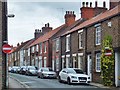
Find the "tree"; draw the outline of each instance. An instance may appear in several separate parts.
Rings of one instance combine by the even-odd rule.
[[[112,86],[114,83],[114,61],[115,61],[113,49],[112,44],[112,37],[108,35],[106,36],[105,37],[102,44],[103,44],[102,47],[103,45],[102,49],[101,62],[101,76],[103,80],[103,84],[106,86]],[[107,50],[111,51],[111,55],[107,56],[106,55],[106,47],[107,49]]]

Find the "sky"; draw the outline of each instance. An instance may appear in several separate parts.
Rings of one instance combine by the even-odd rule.
[[[54,29],[61,25],[65,23],[64,20],[65,22],[64,16],[66,11],[74,11],[76,15],[76,21],[78,18],[79,20],[81,16],[80,13],[81,3],[84,2],[88,1],[88,0],[74,0],[74,3],[73,0],[64,0],[62,3],[62,0],[60,1],[55,2],[54,0],[47,0],[43,2],[43,0],[26,0],[28,1],[22,0],[23,1],[15,0],[11,0],[9,1],[8,2],[8,14],[13,14],[16,16],[13,18],[8,18],[8,43],[11,45],[16,46],[18,42],[19,43],[24,42],[33,38],[34,38],[34,33],[35,29],[41,29],[46,23],[50,23],[50,26]],[[106,1],[107,6],[109,9],[109,0],[96,0],[98,1],[98,6],[102,7],[102,5],[103,1]],[[93,6],[94,8],[94,4],[95,0],[89,0],[90,1],[88,2],[93,2]]]

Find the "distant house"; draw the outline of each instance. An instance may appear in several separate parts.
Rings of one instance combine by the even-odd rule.
[[[51,67],[51,63],[52,53],[52,47],[51,49],[52,46],[51,37],[54,35],[60,30],[64,27],[65,27],[65,25],[61,25],[61,26],[44,34],[44,35],[35,40],[34,42],[29,45],[30,49],[30,55],[31,65],[34,65],[38,67]],[[49,25],[46,27],[50,28]]]

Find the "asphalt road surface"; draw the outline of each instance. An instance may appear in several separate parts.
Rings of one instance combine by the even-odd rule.
[[[41,79],[36,76],[29,76],[12,73],[9,73],[9,77],[11,77],[18,80],[19,82],[29,87],[30,88],[99,88],[91,85],[81,84],[77,84],[69,85],[66,83],[59,83],[57,79]]]

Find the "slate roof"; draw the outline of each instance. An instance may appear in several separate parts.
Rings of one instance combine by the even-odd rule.
[[[65,24],[64,24],[60,26],[55,29],[50,31],[37,39],[31,44],[28,46],[30,47],[35,45],[41,42],[43,42],[49,40],[49,38],[50,38],[60,30],[65,27]]]
[[[120,5],[119,5],[114,8],[105,12],[98,15],[82,23],[76,27],[72,29],[71,30],[66,32],[66,33],[61,36],[63,36],[70,33],[80,29],[82,29],[86,27],[90,26],[94,24],[105,20],[118,14],[120,14]]]

